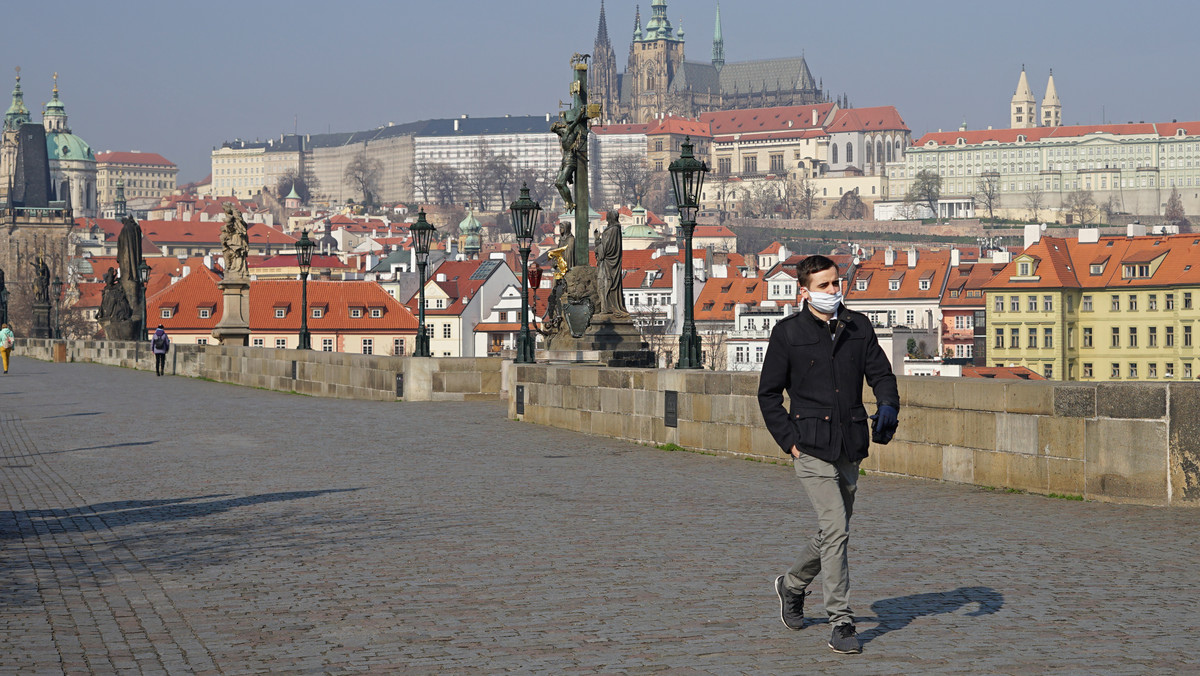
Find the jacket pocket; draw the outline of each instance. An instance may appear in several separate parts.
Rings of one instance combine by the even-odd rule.
[[[864,406],[857,406],[850,411],[850,423],[846,426],[846,448],[851,458],[867,454],[870,434],[868,414]]]
[[[832,436],[832,408],[809,408],[801,411],[792,413],[792,420],[797,436],[797,446],[802,450],[813,452],[825,452],[831,444]]]

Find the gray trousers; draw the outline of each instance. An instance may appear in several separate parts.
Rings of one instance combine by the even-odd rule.
[[[831,463],[802,453],[794,461],[794,468],[817,513],[819,531],[807,544],[800,558],[785,575],[785,584],[792,592],[802,592],[822,570],[824,603],[831,626],[854,622],[849,603],[849,580],[847,548],[849,536],[849,523],[852,513],[858,475],[858,463],[851,462],[843,455],[837,462]]]

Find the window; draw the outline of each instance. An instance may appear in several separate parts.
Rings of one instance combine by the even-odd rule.
[[[1148,328],[1147,347],[1157,347],[1157,327],[1152,326]]]
[[[915,323],[915,310],[906,310],[906,325],[912,327]]]
[[[434,328],[432,323],[427,323],[425,327],[425,335],[431,338],[434,332]]]
[[[757,156],[752,155],[743,157],[743,173],[757,173]]]
[[[1148,311],[1157,311],[1157,294],[1149,294],[1148,299]]]
[[[274,308],[274,315],[277,319],[286,317],[286,308]]]
[[[1043,312],[1053,312],[1053,296],[1043,296]]]
[[[728,174],[732,172],[731,165],[731,157],[720,157],[717,162],[718,166],[718,173]]]
[[[199,308],[198,313],[199,311],[199,318],[204,319],[210,318],[211,314],[211,308],[203,307],[205,308]]]
[[[1087,312],[1093,311],[1092,298],[1089,294],[1082,297],[1081,310]]]
[[[405,353],[405,343],[404,339],[400,338],[396,338],[393,342],[393,354],[396,356],[403,356]]]
[[[900,280],[896,279],[891,279],[893,280],[889,280],[889,290],[895,291],[900,289]]]
[[[1004,296],[996,296],[994,304],[994,313],[1002,313],[1004,306]]]
[[[173,313],[173,308],[161,308],[160,313],[161,318],[166,319],[171,318]]]
[[[363,314],[363,309],[356,307],[354,308],[350,308],[349,312],[351,318],[362,318]]]
[[[1138,365],[1134,362],[1130,362],[1128,365],[1128,376],[1130,379],[1134,379],[1138,378]]]
[[[1066,308],[1066,312],[1069,313],[1073,312],[1073,307],[1074,305],[1073,296],[1065,296]]]
[[[1192,325],[1187,325],[1183,327],[1183,347],[1192,347]]]
[[[662,152],[663,150],[663,140],[659,139],[655,141],[655,151],[658,152]]]
[[[1169,293],[1165,295],[1165,309],[1169,311],[1175,309],[1174,295],[1173,293]]]
[[[1093,367],[1092,363],[1083,363],[1082,368],[1082,377],[1085,379],[1093,379]]]
[[[1169,362],[1164,365],[1164,378],[1174,378],[1174,366],[1173,362]]]
[[[1110,379],[1120,379],[1120,364],[1115,362],[1111,364]]]
[[[197,340],[197,345],[207,345],[208,343],[208,339],[206,338],[201,338]]]
[[[845,147],[846,153],[846,163],[853,163],[853,147],[851,143],[847,142]]]
[[[1120,311],[1120,301],[1119,296],[1115,294],[1111,296],[1111,311],[1116,312]]]
[[[1187,379],[1192,379],[1192,365],[1189,361],[1183,364],[1183,377]]]
[[[762,364],[764,356],[764,347],[760,346],[755,346],[755,361]]]
[[[333,352],[334,344],[334,340],[331,338],[322,338],[322,351],[327,352]]]
[[[1137,327],[1130,327],[1129,329],[1128,346],[1131,348],[1136,348],[1138,345],[1138,331]]]
[[[1128,309],[1131,311],[1136,311],[1138,306],[1137,297],[1135,294],[1130,294],[1128,297]]]
[[[1043,374],[1046,379],[1053,379],[1053,363],[1046,363],[1043,367]]]
[[[919,290],[929,290],[931,285],[931,280],[927,279],[919,280]]]
[[[782,173],[784,170],[784,158],[782,154],[770,155],[770,171],[773,173]]]
[[[445,323],[442,328],[443,329],[442,334],[444,339],[452,338],[452,331],[451,324]]]
[[[361,341],[361,348],[362,354],[369,355],[373,354],[373,338],[363,338]]]
[[[313,307],[311,310],[311,316],[315,319],[319,319],[323,317],[323,308],[319,307]]]
[[[1120,327],[1112,327],[1111,343],[1111,347],[1116,348],[1120,348]]]
[[[380,308],[370,308],[370,317],[377,319],[383,317],[383,310]]]
[[[969,329],[973,328],[973,315],[960,315],[955,317],[955,329]]]
[[[252,347],[265,347],[265,340],[262,338],[253,338],[252,341]]]
[[[1183,292],[1183,309],[1188,310],[1192,309],[1192,292]]]
[[[1044,328],[1043,333],[1043,348],[1048,349],[1053,348],[1053,328]]]
[[[286,338],[276,338],[274,342],[275,348],[280,349],[284,349],[287,347],[287,343]]]
[[[1004,348],[1004,330],[998,327],[995,331],[995,341],[994,348]]]
[[[1019,329],[1013,327],[1010,331],[1010,337],[1009,348],[1019,348]]]
[[[1152,362],[1147,364],[1147,378],[1152,379],[1157,378],[1157,363]]]
[[[1019,296],[1010,296],[1010,312],[1020,312],[1020,301]]]
[[[1027,348],[1038,348],[1037,332],[1037,328],[1028,328],[1028,337]]]
[[[1166,326],[1165,329],[1165,339],[1164,337],[1166,347],[1174,347],[1175,342],[1174,339],[1174,326]]]
[[[1019,269],[1018,276],[1025,277],[1030,276],[1030,262],[1021,262],[1018,267]]]
[[[1038,308],[1037,307],[1037,296],[1028,296],[1028,312],[1036,312]]]
[[[867,288],[867,280],[863,280],[859,279],[861,280],[856,280],[855,289],[858,291],[865,291]]]

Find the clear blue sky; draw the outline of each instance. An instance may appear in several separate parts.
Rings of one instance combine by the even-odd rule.
[[[13,66],[21,66],[27,105],[36,113],[50,97],[52,72],[60,72],[60,90],[74,131],[99,151],[134,149],[162,154],[178,164],[182,183],[208,174],[210,150],[225,140],[264,138],[298,128],[299,132],[350,131],[435,117],[537,114],[556,111],[558,99],[567,99],[570,53],[592,51],[600,0],[423,0],[316,2],[311,0],[186,3],[130,1],[45,3],[27,0],[5,8],[0,38],[0,88],[9,92]],[[941,128],[1007,126],[1009,102],[1023,62],[1039,102],[1052,67],[1067,122],[1200,120],[1200,97],[1193,49],[1200,20],[1200,3],[1180,1],[1156,2],[899,2],[816,3],[793,0],[725,0],[722,10],[727,62],[805,54],[811,70],[832,94],[848,93],[854,106],[895,105],[916,135]],[[670,0],[667,14],[676,27],[683,18],[689,60],[709,60],[716,0]],[[623,70],[633,23],[635,0],[606,0],[609,29]],[[643,20],[649,15],[649,0],[641,1]]]

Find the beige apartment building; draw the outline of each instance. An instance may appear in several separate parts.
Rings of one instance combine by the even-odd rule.
[[[136,151],[108,151],[96,154],[98,201],[102,208],[111,207],[116,197],[116,186],[118,178],[124,180],[124,193],[127,200],[142,198],[158,198],[170,195],[176,190],[178,169],[176,165],[159,154]]]

